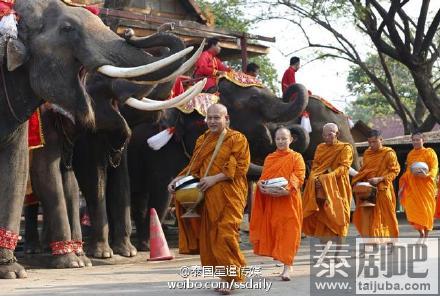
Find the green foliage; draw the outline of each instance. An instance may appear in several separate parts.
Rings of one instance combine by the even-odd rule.
[[[196,1],[203,11],[214,14],[215,20],[215,25],[216,27],[238,32],[247,32],[251,29],[252,21],[245,17],[245,13],[242,8],[246,1],[240,0],[221,0],[217,1],[197,0]],[[277,80],[277,73],[273,64],[272,64],[267,56],[258,56],[256,57],[249,58],[249,62],[256,62],[260,67],[260,78],[265,85],[277,94],[279,82]],[[235,60],[231,61],[228,61],[228,65],[237,70],[241,70],[241,60]]]
[[[356,99],[348,105],[345,111],[355,120],[361,120],[367,123],[373,118],[377,116],[384,116],[394,114],[394,110],[384,97],[371,81],[364,71],[357,66],[351,66],[347,79],[347,87],[351,93]],[[413,80],[407,68],[403,65],[390,58],[385,58],[392,76],[396,91],[401,98],[403,104],[407,106],[409,110],[414,111],[417,98],[417,90],[414,85]],[[384,84],[387,84],[385,75],[377,55],[370,55],[366,61],[367,65]]]
[[[203,11],[211,13],[215,16],[215,27],[227,29],[234,31],[243,31],[247,32],[250,27],[251,21],[246,19],[243,11],[242,7],[245,1],[239,0],[222,0],[213,2],[209,2],[205,0],[197,0],[197,2]]]

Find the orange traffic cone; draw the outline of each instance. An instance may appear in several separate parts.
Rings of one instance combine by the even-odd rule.
[[[169,260],[175,257],[171,254],[160,223],[156,210],[152,207],[150,210],[150,258],[147,260],[152,261]]]

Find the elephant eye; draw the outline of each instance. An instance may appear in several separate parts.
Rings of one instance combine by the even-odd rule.
[[[65,25],[64,23],[61,27],[61,31],[64,32],[69,32],[74,31],[74,27],[71,24],[67,23]]]

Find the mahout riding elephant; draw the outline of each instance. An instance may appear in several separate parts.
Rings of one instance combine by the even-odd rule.
[[[148,209],[155,207],[160,219],[164,218],[171,199],[167,191],[167,185],[170,181],[188,162],[195,145],[196,140],[207,128],[204,117],[195,111],[188,115],[176,109],[171,109],[164,112],[164,116],[157,124],[145,123],[134,127],[131,140],[128,149],[128,159],[132,197],[132,207],[133,217],[136,224],[138,243],[137,247],[141,250],[147,249],[147,244],[149,235],[148,226],[149,222]],[[308,95],[306,89],[301,85],[296,85],[295,89],[297,100],[291,103],[284,103],[267,89],[259,87],[242,87],[222,78],[218,86],[220,94],[220,103],[227,106],[230,117],[230,123],[231,127],[245,134],[249,142],[252,161],[261,165],[266,155],[275,150],[274,133],[275,127],[284,121],[298,140],[291,146],[298,151],[304,151],[308,145],[308,135],[299,124],[287,122],[292,119],[297,118],[304,109],[308,101]],[[157,151],[150,148],[147,143],[147,139],[161,130],[171,126],[175,128],[174,136],[167,144]],[[257,165],[253,165],[257,172],[251,172],[256,176],[261,168]]]
[[[91,73],[98,71],[108,76],[136,79],[143,81],[160,81],[177,73],[183,57],[190,49],[178,53],[167,58],[151,56],[142,49],[132,45],[106,27],[98,17],[82,7],[71,7],[58,0],[16,0],[14,9],[20,17],[18,25],[18,39],[9,39],[7,45],[6,64],[1,64],[0,117],[0,161],[1,165],[0,178],[0,250],[0,278],[19,278],[27,276],[24,268],[15,261],[14,252],[18,239],[19,226],[28,173],[27,120],[37,107],[45,101],[55,104],[74,120],[84,126],[93,127],[95,122],[89,96],[83,85],[84,69]],[[124,95],[119,103],[142,104],[142,102]],[[65,258],[68,254],[59,254]]]

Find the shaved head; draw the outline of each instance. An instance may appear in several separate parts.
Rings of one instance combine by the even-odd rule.
[[[326,131],[332,131],[337,132],[339,131],[338,126],[334,123],[326,123],[323,127],[323,132]]]
[[[219,133],[229,126],[229,116],[227,110],[227,109],[224,105],[220,104],[212,104],[207,110],[207,115],[206,120],[209,130],[214,133]]]
[[[279,126],[276,130],[275,133],[280,132],[278,131],[283,131],[287,132],[291,137],[291,132],[287,127],[283,126]]]
[[[337,137],[339,133],[339,131],[338,126],[334,123],[327,123],[323,126],[322,135],[325,143],[329,145],[335,144],[337,141]]]
[[[219,113],[223,115],[228,115],[227,107],[222,104],[216,103],[217,104],[213,104],[207,108],[207,113],[217,112],[221,112]]]

